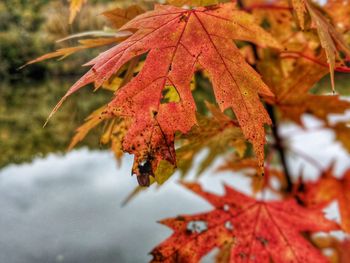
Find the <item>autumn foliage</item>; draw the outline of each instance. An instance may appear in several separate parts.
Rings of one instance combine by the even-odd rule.
[[[109,145],[119,161],[124,152],[135,155],[132,172],[139,184],[131,197],[152,184],[161,185],[177,171],[181,173],[184,186],[213,205],[212,211],[194,215],[182,215],[160,221],[173,230],[173,234],[152,251],[153,262],[198,262],[211,251],[218,250],[214,260],[221,262],[350,262],[348,238],[339,239],[327,233],[334,231],[350,233],[350,169],[340,177],[336,175],[332,166],[327,169],[319,168],[318,180],[310,181],[303,171],[293,175],[290,169],[289,155],[292,148],[280,132],[280,126],[291,122],[304,128],[303,115],[311,115],[322,123],[321,129],[330,129],[345,149],[350,153],[350,126],[346,121],[330,122],[329,114],[343,114],[350,109],[350,102],[336,92],[335,73],[349,73],[350,51],[350,2],[331,0],[322,5],[309,0],[273,1],[262,1],[169,0],[167,4],[154,4],[153,10],[145,3],[109,10],[103,13],[110,26],[109,33],[98,37],[80,39],[77,46],[62,48],[31,61],[28,64],[56,57],[66,57],[82,50],[106,46],[104,51],[85,65],[90,68],[67,92],[52,111],[50,118],[68,97],[89,84],[93,84],[95,89],[106,89],[112,92],[111,100],[91,114],[77,131],[71,143],[70,149],[81,141],[91,129],[102,125],[101,143]],[[198,176],[217,160],[223,161],[218,170],[232,171],[232,187],[226,186],[222,196],[203,190],[199,184],[186,182],[186,176],[199,152],[206,149],[209,153],[199,162]],[[341,221],[328,220],[322,211],[333,202],[337,202]],[[235,175],[238,171],[250,178],[251,189],[235,187]],[[86,1],[71,0],[71,24]],[[329,86],[326,91],[317,89],[317,84],[329,74]],[[294,152],[315,165],[315,160],[300,153]]]

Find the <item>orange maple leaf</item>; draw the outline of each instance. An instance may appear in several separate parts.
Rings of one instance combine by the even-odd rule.
[[[78,41],[80,45],[77,46],[61,48],[53,52],[48,53],[41,56],[28,62],[23,66],[22,67],[49,59],[59,57],[59,59],[63,59],[77,52],[87,49],[94,48],[102,46],[114,44],[119,42],[124,39],[126,38],[124,37],[111,37],[109,38],[84,39]]]
[[[292,0],[293,7],[296,13],[300,27],[303,29],[304,29],[305,25],[305,16],[307,12],[307,10],[305,4],[305,0]]]
[[[234,4],[230,3],[210,7],[188,10],[175,7],[158,5],[153,11],[142,14],[124,25],[121,30],[137,30],[132,36],[120,44],[106,51],[88,63],[92,68],[77,82],[70,89],[54,109],[54,113],[66,97],[92,81],[99,87],[132,58],[148,52],[144,67],[137,76],[122,88],[116,92],[116,97],[109,105],[108,113],[112,113],[133,120],[123,143],[124,150],[135,155],[136,160],[133,171],[138,175],[147,174],[151,175],[162,158],[173,164],[176,163],[173,144],[175,131],[187,132],[196,123],[195,112],[196,108],[190,89],[191,78],[198,64],[208,72],[213,83],[216,99],[222,111],[228,108],[232,108],[247,139],[252,143],[260,165],[263,166],[265,137],[264,124],[270,124],[269,117],[260,101],[258,94],[269,96],[274,96],[260,78],[258,73],[247,64],[232,40],[236,39],[253,42],[260,46],[279,48],[279,44],[266,32],[254,22],[252,16],[236,8]],[[175,88],[180,98],[180,102],[161,103],[162,91],[165,86],[171,86]]]
[[[350,49],[347,44],[344,38],[322,14],[319,10],[310,4],[311,3],[306,2],[306,6],[311,17],[312,21],[312,26],[317,30],[321,45],[324,49],[326,54],[328,64],[331,78],[331,81],[333,92],[335,88],[334,78],[334,74],[336,59],[342,60],[338,50],[342,50],[348,56],[350,56]]]
[[[280,192],[273,187],[272,178],[276,179],[281,185],[282,189],[286,187],[285,174],[281,171],[277,169],[270,167],[268,159],[272,157],[271,152],[267,159],[266,163],[264,170],[264,177],[258,176],[259,171],[259,167],[256,159],[248,158],[242,159],[238,159],[236,156],[232,155],[228,158],[224,164],[218,167],[218,171],[224,171],[243,172],[244,175],[251,178],[251,186],[253,193],[256,193],[263,190],[268,189],[278,194]]]
[[[341,142],[344,148],[350,153],[350,135],[349,137],[350,131],[350,123],[339,122],[332,126],[329,126],[333,129],[334,133],[335,131],[336,139]]]
[[[307,59],[301,55],[288,57],[288,53],[281,55],[279,60],[273,60],[269,57],[265,57],[263,61],[259,64],[260,71],[264,79],[276,96],[270,103],[278,105],[278,109],[283,113],[283,117],[290,119],[302,126],[301,116],[306,113],[311,114],[327,123],[329,114],[333,113],[337,113],[341,114],[350,108],[350,102],[343,100],[339,95],[322,95],[310,94],[310,90],[327,74],[327,69],[323,64],[317,63],[319,61]],[[286,74],[283,70],[283,63],[289,63],[288,61],[284,61],[285,57],[293,60],[293,65]],[[324,59],[323,55],[318,59]]]
[[[61,60],[79,51],[87,49],[119,43],[129,37],[132,32],[125,32],[119,32],[115,34],[115,36],[101,38],[87,39],[83,39],[79,40],[79,45],[77,46],[61,48],[55,51],[41,56],[26,63],[23,67],[34,63],[53,58],[60,57]],[[104,12],[103,14],[110,22],[114,27],[119,28],[126,23],[138,15],[144,12],[144,10],[136,5],[131,6],[126,8],[117,8]],[[84,32],[83,34],[78,34],[72,36],[76,37],[78,36],[80,37],[84,36]],[[74,1],[70,3],[73,5]],[[73,37],[71,36],[65,39]]]
[[[86,3],[87,0],[70,0],[70,10],[69,23],[71,24],[74,20],[77,14],[81,9],[84,3]]]
[[[350,15],[350,4],[348,0],[328,0],[325,6],[324,7],[327,12],[332,18],[332,19],[339,29],[341,29],[346,32],[350,29],[350,19],[348,19]]]
[[[224,196],[220,196],[203,191],[198,184],[186,184],[187,187],[200,196],[204,198],[216,208],[212,211],[196,215],[185,215],[160,221],[164,224],[174,230],[174,234],[150,252],[153,256],[153,262],[199,262],[200,258],[216,247],[222,248],[231,243],[230,256],[230,262],[257,262],[262,263],[277,262],[281,263],[290,262],[311,262],[327,262],[326,258],[300,234],[305,231],[311,232],[336,230],[339,226],[334,222],[327,220],[319,210],[307,209],[298,205],[294,199],[289,199],[282,201],[259,201],[238,192],[229,187],[225,187],[226,192]]]
[[[350,169],[345,172],[342,178],[338,178],[334,177],[333,172],[333,167],[331,167],[324,172],[321,177],[317,182],[305,184],[306,193],[304,199],[308,205],[314,205],[320,207],[324,207],[328,205],[331,201],[337,200],[340,212],[342,229],[347,232],[350,232]]]
[[[346,42],[343,37],[328,20],[314,3],[313,3],[308,0],[292,0],[293,8],[295,9],[299,22],[301,28],[304,29],[305,27],[305,15],[308,14],[311,19],[311,27],[317,30],[321,46],[325,51],[329,68],[331,79],[331,84],[334,93],[335,87],[334,78],[334,74],[336,59],[342,60],[338,50],[342,50],[348,56],[350,56],[350,50]]]
[[[145,12],[142,8],[137,5],[132,5],[124,9],[120,8],[115,8],[115,9],[104,12],[103,13],[103,14],[110,22],[115,28],[119,28],[135,17]]]

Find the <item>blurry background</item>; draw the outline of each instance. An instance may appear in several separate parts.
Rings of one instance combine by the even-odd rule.
[[[32,0],[1,0],[0,5],[0,215],[0,263],[69,262],[75,263],[146,262],[151,258],[147,253],[172,232],[155,221],[185,213],[199,212],[210,209],[209,205],[198,197],[181,188],[176,182],[176,175],[159,189],[152,188],[138,196],[122,208],[122,202],[136,186],[136,180],[130,176],[132,156],[124,156],[121,166],[117,166],[112,154],[99,145],[98,130],[91,133],[77,149],[69,153],[65,152],[74,131],[88,114],[109,99],[110,93],[100,91],[93,95],[90,88],[83,89],[69,99],[45,128],[42,127],[52,108],[76,79],[86,70],[79,66],[96,55],[98,51],[81,52],[62,62],[52,61],[35,64],[18,71],[19,67],[29,60],[56,49],[56,40],[77,32],[100,29],[106,23],[99,14],[104,10],[117,6],[109,1],[89,1],[72,25],[68,24],[68,6],[66,1]],[[286,134],[295,132],[299,135],[291,141],[326,167],[333,158],[337,160],[337,172],[341,173],[350,161],[349,157],[338,143],[333,143],[334,135],[327,131],[307,133],[297,127],[288,125],[284,127]],[[199,180],[212,191],[222,192],[222,182],[234,184],[236,188],[249,184],[248,179],[237,174],[215,172],[215,164]],[[302,161],[291,156],[289,161],[293,163],[293,170],[296,175],[302,166],[310,178],[318,172]],[[345,75],[338,74],[336,82],[338,91],[342,91],[349,87],[350,79]],[[319,125],[314,119],[304,117],[310,128]],[[320,83],[319,88],[330,90],[328,78]],[[67,40],[66,46],[73,44]],[[203,152],[198,158],[202,157],[207,153]],[[333,218],[338,215],[333,214],[328,215]]]

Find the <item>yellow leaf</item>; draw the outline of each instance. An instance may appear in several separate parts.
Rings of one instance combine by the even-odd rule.
[[[217,0],[168,0],[167,2],[171,5],[175,6],[179,6],[180,7],[185,5],[194,6],[207,6],[217,4],[221,1]]]
[[[197,171],[197,175],[201,174],[205,169],[209,167],[216,158],[230,149],[232,149],[240,156],[242,156],[246,150],[246,141],[241,130],[234,121],[224,114],[214,105],[206,103],[208,109],[212,116],[210,117],[197,115],[198,126],[194,126],[188,134],[181,136],[180,141],[180,146],[176,151],[176,156],[179,161],[178,166],[182,173],[182,176],[186,174],[192,166],[194,158],[199,151],[207,148],[209,151],[206,157],[202,161],[199,166],[199,170]]]
[[[311,3],[306,2],[307,11],[308,10],[312,20],[312,22],[318,33],[321,45],[324,49],[326,54],[330,72],[331,78],[332,89],[334,93],[335,88],[334,77],[334,73],[336,58],[341,59],[338,51],[337,46],[348,55],[350,55],[350,50],[342,36],[322,14],[319,10],[310,4]]]
[[[122,40],[126,38],[123,37],[122,38],[118,37],[120,38],[107,38],[89,39],[79,40],[80,45],[73,47],[61,48],[55,51],[41,56],[37,58],[26,63],[24,66],[43,61],[49,59],[53,58],[60,57],[60,59],[63,59],[79,51],[81,51],[85,49],[93,48],[101,46],[108,45],[113,43],[117,43]]]
[[[136,5],[132,5],[124,9],[122,8],[118,8],[108,11],[104,12],[103,15],[111,22],[114,27],[118,29],[126,23],[135,17],[145,12],[144,11],[141,7],[140,7]]]
[[[112,80],[108,80],[103,83],[102,88],[108,90],[113,91],[113,92],[117,90],[121,85],[123,81],[123,78],[119,77],[114,77]]]
[[[84,124],[77,128],[76,133],[72,139],[70,144],[68,148],[70,151],[78,142],[82,141],[91,130],[92,129],[102,122],[103,119],[101,117],[102,112],[106,109],[106,106],[103,106],[95,111],[86,118]]]
[[[305,15],[307,11],[305,5],[305,1],[303,0],[292,0],[293,7],[296,13],[299,23],[300,26],[303,30],[305,26]]]
[[[342,123],[337,123],[336,125],[331,128],[334,130],[337,140],[339,140],[342,144],[345,149],[350,153],[350,124]]]
[[[168,180],[170,176],[174,173],[175,169],[175,168],[172,164],[165,160],[161,160],[157,169],[155,173],[155,180],[159,185],[163,184],[166,180]]]
[[[74,20],[74,19],[79,11],[81,10],[82,5],[86,3],[87,0],[70,0],[70,12],[69,23],[71,24]]]

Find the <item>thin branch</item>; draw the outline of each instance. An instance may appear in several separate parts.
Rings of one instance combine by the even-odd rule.
[[[282,52],[280,55],[280,57],[284,59],[287,58],[295,58],[293,59],[299,58],[303,58],[310,61],[315,63],[321,66],[326,67],[328,68],[328,64],[318,60],[317,58],[314,58],[305,54],[301,52],[291,52],[287,51],[289,52]],[[335,68],[335,71],[345,73],[350,73],[350,68],[345,66],[340,66]]]
[[[293,188],[293,182],[292,182],[290,173],[286,158],[285,152],[285,148],[283,144],[283,140],[279,133],[278,132],[278,124],[273,106],[267,104],[267,107],[266,107],[272,122],[272,127],[271,125],[272,132],[275,142],[275,148],[278,153],[280,158],[281,164],[283,168],[286,180],[287,186],[286,184],[285,192],[289,193],[292,192]]]

